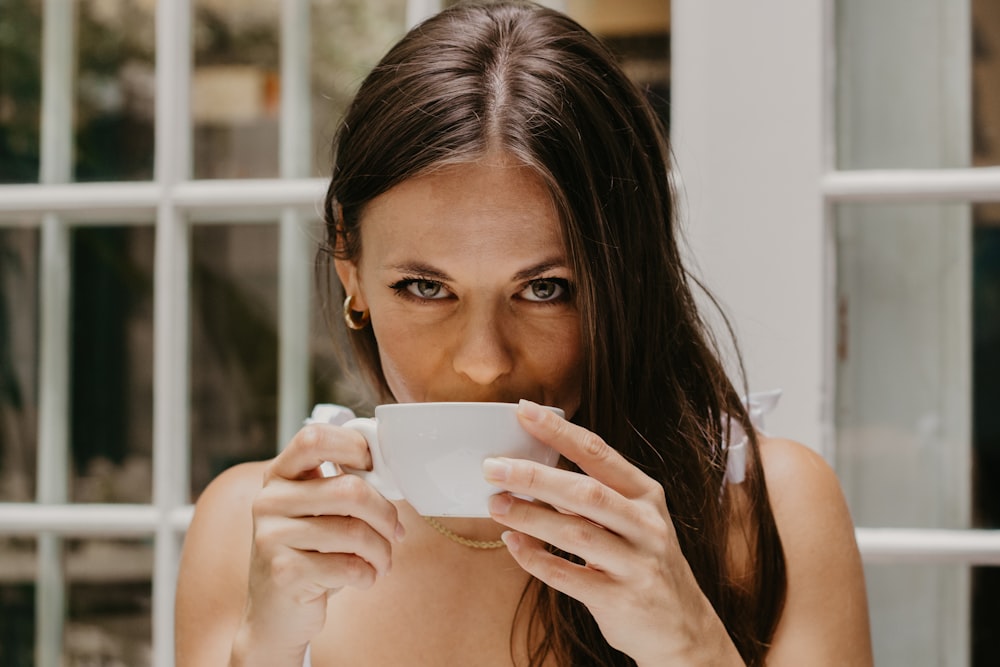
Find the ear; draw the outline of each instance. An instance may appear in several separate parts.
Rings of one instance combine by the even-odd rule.
[[[353,306],[355,310],[362,311],[368,309],[367,303],[363,293],[358,275],[358,267],[354,261],[342,259],[334,259],[336,271],[345,291],[345,294],[354,298]]]

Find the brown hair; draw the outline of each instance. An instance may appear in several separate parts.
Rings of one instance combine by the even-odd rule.
[[[325,203],[327,241],[320,254],[356,260],[360,251],[359,224],[366,204],[398,183],[448,164],[473,162],[497,148],[536,170],[547,185],[558,208],[575,277],[582,340],[586,354],[580,410],[572,419],[602,437],[663,486],[680,545],[698,581],[748,665],[762,665],[783,605],[786,585],[784,557],[767,496],[754,433],[739,393],[725,373],[718,348],[697,310],[690,277],[682,265],[668,170],[670,158],[663,128],[640,91],[629,81],[601,42],[565,15],[525,2],[455,5],[417,26],[384,57],[363,83],[335,139],[333,173]],[[532,665],[540,665],[548,656],[565,665],[634,665],[633,661],[608,645],[585,606],[535,581],[526,590],[519,613],[530,613],[528,644]],[[747,498],[751,571],[746,578],[730,573],[727,550],[732,530],[732,491],[724,486],[726,415],[750,432],[748,474],[741,490]],[[383,400],[393,400],[381,370],[376,342],[370,328],[348,334],[360,362]]]

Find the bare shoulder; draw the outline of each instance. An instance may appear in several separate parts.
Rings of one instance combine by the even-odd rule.
[[[801,443],[779,438],[761,438],[761,459],[772,509],[785,554],[788,582],[786,602],[768,658],[768,665],[870,665],[872,660],[864,576],[850,513],[835,472],[820,455]]]
[[[176,633],[177,663],[186,665],[201,664],[200,659],[215,653],[219,665],[228,661],[231,638],[237,629],[245,601],[253,527],[251,511],[253,500],[261,488],[265,461],[238,465],[225,471],[212,481],[198,499],[192,521],[185,537],[178,578],[176,597]]]
[[[809,519],[802,503],[818,503],[824,511],[847,510],[839,482],[834,471],[821,455],[805,445],[789,439],[761,437],[760,442],[761,461],[773,510],[777,518],[794,521]]]

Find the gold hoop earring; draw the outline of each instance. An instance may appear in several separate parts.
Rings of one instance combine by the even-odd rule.
[[[354,297],[350,295],[345,298],[343,309],[343,313],[346,325],[350,329],[356,331],[364,329],[368,325],[370,318],[369,310],[359,311],[353,310],[353,303]]]

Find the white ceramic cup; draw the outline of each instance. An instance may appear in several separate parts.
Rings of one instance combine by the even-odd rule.
[[[490,456],[527,459],[554,466],[559,453],[540,442],[521,428],[516,415],[517,404],[509,403],[443,402],[391,404],[376,406],[374,419],[362,418],[350,419],[341,425],[360,432],[368,443],[373,463],[371,472],[343,467],[343,472],[358,475],[367,480],[386,498],[392,500],[405,499],[419,513],[426,516],[489,517],[488,498],[499,490],[484,480],[481,463]],[[337,423],[343,419],[321,417],[319,420]],[[562,409],[549,407],[557,415],[564,416]]]

